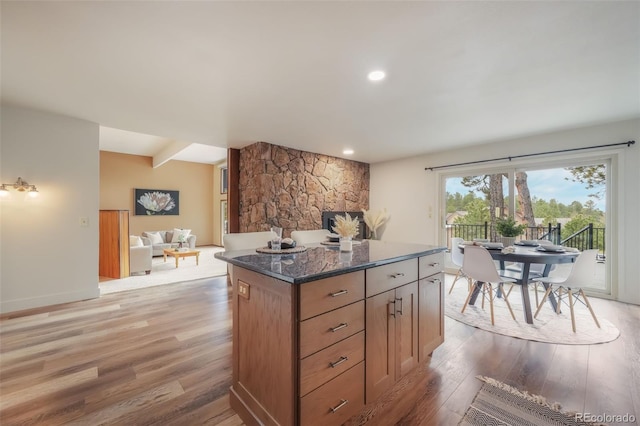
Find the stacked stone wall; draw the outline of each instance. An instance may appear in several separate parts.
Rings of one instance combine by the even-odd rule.
[[[259,142],[240,149],[240,174],[239,185],[240,207],[240,232],[268,231],[272,225],[283,227],[283,234],[286,238],[294,230],[322,229],[322,211],[357,211],[369,208],[369,185],[370,179],[369,164],[292,149],[263,142]]]

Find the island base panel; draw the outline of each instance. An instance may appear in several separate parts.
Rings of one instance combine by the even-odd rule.
[[[291,404],[295,399],[295,387],[297,364],[295,349],[297,342],[294,323],[296,305],[292,303],[295,288],[284,282],[243,268],[233,267],[233,357],[232,394],[245,407],[244,412],[251,413],[250,419],[240,416],[247,424],[257,420],[258,424],[287,425],[295,423],[295,407]],[[248,289],[248,298],[246,289],[241,295],[239,288]]]

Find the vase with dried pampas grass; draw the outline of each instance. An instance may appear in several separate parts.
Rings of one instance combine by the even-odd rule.
[[[362,210],[364,215],[364,220],[370,231],[370,238],[375,240],[379,238],[377,231],[389,218],[386,208],[374,212],[371,210]]]

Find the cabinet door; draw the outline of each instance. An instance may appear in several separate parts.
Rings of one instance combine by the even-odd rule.
[[[396,366],[397,370],[396,379],[397,380],[418,365],[418,282],[413,282],[396,289],[395,301],[396,317],[395,315],[396,327],[396,345],[397,355]]]
[[[444,301],[443,290],[443,277],[441,273],[419,280],[419,311],[418,315],[419,319],[418,327],[419,333],[419,346],[420,350],[419,357],[420,363],[427,358],[444,340],[444,328],[443,305]]]
[[[369,403],[377,399],[383,392],[391,387],[395,381],[395,328],[396,324],[395,317],[395,290],[391,290],[366,299],[366,402]]]

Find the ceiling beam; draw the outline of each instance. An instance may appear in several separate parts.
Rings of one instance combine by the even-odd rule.
[[[188,142],[173,141],[168,144],[159,152],[153,156],[153,168],[159,167],[170,160],[186,148],[192,144]]]

